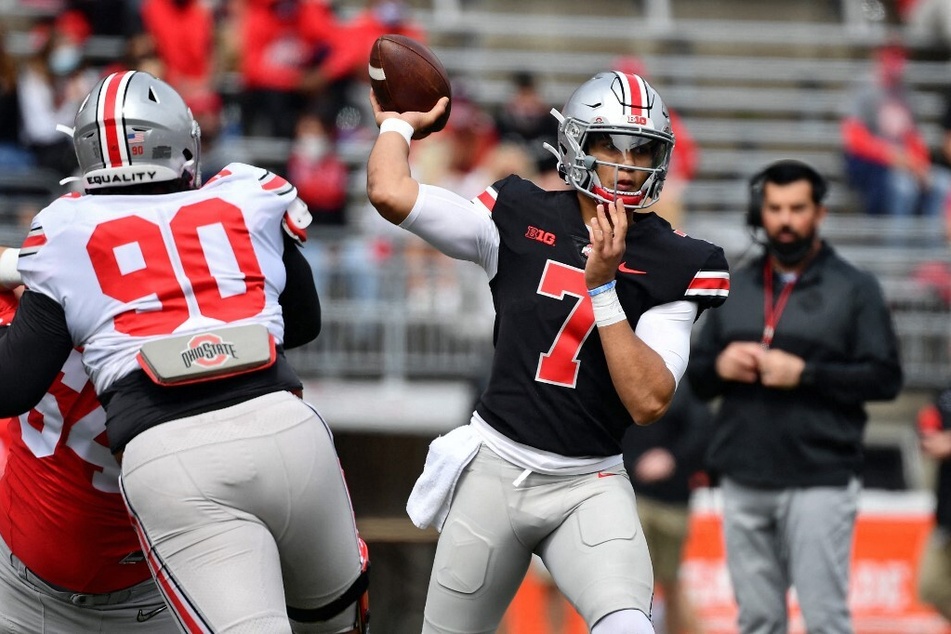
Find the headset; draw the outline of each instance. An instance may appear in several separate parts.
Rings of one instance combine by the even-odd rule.
[[[782,159],[771,163],[751,177],[749,184],[749,202],[746,217],[746,224],[752,229],[762,227],[762,210],[765,182],[774,182],[780,184],[787,184],[804,179],[809,181],[812,186],[812,199],[821,205],[828,191],[828,184],[825,178],[814,168],[806,162],[794,159]]]

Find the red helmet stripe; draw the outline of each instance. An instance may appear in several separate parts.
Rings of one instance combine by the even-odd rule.
[[[633,92],[632,87],[633,77],[626,73],[617,72],[616,74],[620,84],[622,94],[621,95],[622,114],[630,116],[631,112],[630,107],[632,104],[632,98]]]
[[[633,115],[646,115],[645,108],[649,105],[645,83],[642,78],[637,75],[626,73],[618,73],[620,79],[626,94],[625,104],[629,104],[631,107],[630,111],[624,114]]]
[[[111,74],[105,79],[101,87],[97,105],[97,120],[99,124],[99,133],[104,166],[109,167],[119,167],[129,163],[129,154],[123,115],[123,107],[127,86],[135,71],[127,71]]]

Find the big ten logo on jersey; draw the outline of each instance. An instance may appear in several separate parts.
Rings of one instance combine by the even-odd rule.
[[[529,225],[525,235],[527,238],[541,242],[549,246],[554,246],[555,244],[556,238],[554,234]]]
[[[19,416],[20,427],[23,443],[36,458],[41,459],[52,456],[58,452],[70,452],[87,464],[83,468],[89,475],[92,488],[107,493],[118,493],[119,466],[106,444],[105,413],[96,398],[93,386],[88,380],[82,365],[80,354],[74,350],[64,365],[63,370],[39,404],[31,411]]]
[[[641,115],[636,115],[632,114],[627,116],[628,122],[635,125],[639,125],[643,126],[648,124],[648,120],[645,116]]]

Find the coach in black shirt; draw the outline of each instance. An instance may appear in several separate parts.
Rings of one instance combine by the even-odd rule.
[[[824,178],[807,164],[786,159],[768,166],[752,179],[749,224],[766,232],[765,254],[734,273],[730,301],[707,317],[691,359],[687,375],[701,398],[722,397],[707,465],[720,480],[723,494],[727,561],[739,609],[739,629],[742,634],[784,634],[787,630],[787,590],[794,585],[808,631],[843,634],[853,632],[847,602],[849,563],[858,500],[866,401],[894,399],[903,384],[897,342],[887,306],[875,277],[845,262],[817,233],[827,211],[822,202],[827,189]]]

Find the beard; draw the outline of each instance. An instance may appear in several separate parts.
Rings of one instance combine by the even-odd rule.
[[[778,261],[785,266],[794,266],[802,262],[809,254],[814,243],[816,235],[814,231],[809,234],[804,236],[796,236],[794,240],[786,242],[777,240],[775,237],[768,237],[767,244],[767,251]]]

